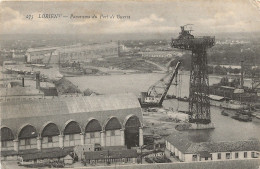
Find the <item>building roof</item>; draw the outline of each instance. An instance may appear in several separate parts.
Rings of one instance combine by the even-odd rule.
[[[69,154],[69,152],[61,151],[55,151],[51,152],[41,152],[33,154],[25,154],[21,156],[23,160],[29,160],[40,159],[44,159],[59,158],[64,157]]]
[[[70,152],[72,150],[67,149],[55,148],[47,148],[49,149],[45,149],[41,151],[33,152],[35,153],[30,153],[22,154],[21,156],[23,160],[28,160],[43,159],[60,158],[67,156]]]
[[[44,96],[58,96],[58,92],[56,88],[44,88],[42,86],[40,90],[44,93]]]
[[[176,148],[182,152],[184,152],[190,147],[193,142],[188,139],[188,137],[187,133],[181,132],[176,132],[172,134],[167,137],[166,136],[166,140],[176,147]]]
[[[188,139],[188,135],[185,133],[176,133],[167,137],[166,140],[172,144],[174,146],[180,151],[187,154],[201,154],[199,153],[205,154],[205,152],[213,153],[216,152],[226,152],[245,151],[260,151],[260,144],[259,140],[255,140],[237,141],[233,141],[213,142],[207,142],[195,143],[191,141]]]
[[[58,147],[53,147],[55,148],[44,148],[40,151],[37,149],[33,149],[19,150],[19,152],[12,150],[1,151],[1,156],[8,156],[19,155],[21,156],[29,154],[34,155],[32,154],[43,153],[51,153],[55,151],[62,151],[69,152],[73,152],[73,147],[65,147],[62,149]]]
[[[1,117],[3,119],[34,117],[53,115],[57,115],[72,114],[86,112],[96,112],[101,111],[116,110],[137,108],[141,108],[138,100],[134,94],[116,94],[114,95],[105,95],[93,96],[89,97],[87,96],[71,97],[48,99],[30,100],[26,100],[16,101],[14,105],[13,101],[0,103]]]
[[[0,97],[4,97],[17,96],[39,96],[37,95],[43,96],[44,94],[37,89],[36,89],[29,87],[22,87],[16,86],[18,87],[6,88],[0,88]]]
[[[106,147],[101,147],[101,150],[104,151],[113,151],[118,150],[116,151],[123,150],[127,150],[127,147],[125,146],[104,146]]]
[[[30,48],[26,51],[29,53],[36,52],[41,52],[45,51],[49,52],[50,51],[54,51],[58,49],[58,47],[41,47],[37,48]]]
[[[220,142],[210,142],[200,143],[199,145],[206,148],[210,152],[226,152],[243,151],[260,151],[260,142],[257,140],[247,140],[245,141],[238,141]]]
[[[132,168],[137,169],[258,169],[260,164],[260,160],[258,159],[248,159],[246,160],[224,160],[226,161],[221,160],[217,161],[213,161],[209,160],[210,161],[196,162],[184,162],[164,163],[157,163],[138,165],[138,164],[130,166],[123,166],[123,165],[119,168],[126,169]],[[95,166],[95,169],[104,169],[104,166]],[[107,169],[110,169],[115,168],[114,166],[106,166]]]
[[[136,158],[138,156],[137,151],[138,150],[132,149],[125,149],[127,150],[122,150],[106,151],[101,151],[87,152],[83,153],[85,154],[85,159],[88,160],[93,160],[109,158],[117,159],[124,158]]]
[[[60,47],[58,50],[59,52],[64,53],[68,53],[78,51],[76,52],[88,51],[99,50],[108,49],[113,48],[111,49],[116,49],[118,48],[118,44],[115,42],[109,42],[105,43],[99,43],[84,45],[78,44],[80,45],[75,45]]]

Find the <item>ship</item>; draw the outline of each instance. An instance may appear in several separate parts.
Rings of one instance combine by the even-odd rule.
[[[86,67],[82,66],[79,62],[75,62],[76,61],[72,62],[68,62],[62,63],[59,69],[60,73],[66,76],[76,76],[92,74],[96,74],[98,71],[97,69],[93,68]]]
[[[247,109],[248,107],[249,106],[239,101],[233,100],[230,99],[222,96],[214,95],[209,95],[210,103],[210,105],[220,107],[225,109],[236,110]]]
[[[69,67],[65,68],[60,68],[60,73],[64,75],[71,76],[71,75],[74,76],[80,75],[84,75],[84,71],[80,69],[68,68]]]

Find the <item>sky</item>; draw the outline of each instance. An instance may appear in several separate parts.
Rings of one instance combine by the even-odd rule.
[[[16,2],[6,1],[0,3],[0,21],[1,25],[0,30],[0,34],[89,34],[114,34],[137,33],[162,33],[179,32],[179,26],[187,24],[193,24],[192,29],[198,33],[205,33],[246,32],[258,32],[260,27],[260,9],[258,0],[219,0],[215,1],[209,0],[157,0],[155,1],[126,1],[122,2],[116,1],[103,2],[83,1],[74,2],[68,1],[44,1],[32,2],[20,1]],[[62,18],[54,19],[39,18],[39,14],[61,14]],[[71,19],[70,15],[79,16],[97,16],[97,18],[83,18]],[[115,19],[108,19],[100,18],[101,15],[115,16]],[[118,19],[116,15],[125,16],[131,16],[126,19]],[[27,15],[33,15],[33,19],[26,18]]]

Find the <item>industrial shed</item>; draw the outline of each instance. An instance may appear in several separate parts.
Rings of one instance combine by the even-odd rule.
[[[237,160],[246,159],[259,158],[260,144],[259,140],[255,139],[250,140],[232,141],[209,142],[201,142],[197,143],[190,140],[188,134],[180,132],[176,132],[166,137],[166,150],[176,157],[181,161],[187,162],[198,161],[205,161],[210,160],[214,161],[223,160],[221,161],[228,160],[232,160],[230,159]]]
[[[132,94],[118,94],[114,95],[107,95],[87,97],[72,97],[58,98],[46,100],[25,100],[13,102],[5,102],[0,104],[1,110],[1,148],[2,154],[8,155],[7,151],[18,152],[24,150],[36,149],[38,150],[55,147],[73,147],[77,145],[92,144],[99,144],[103,147],[108,146],[126,146],[129,148],[135,146],[141,146],[143,142],[142,120],[143,121],[140,105],[137,98]]]
[[[138,150],[132,149],[125,149],[120,150],[112,150],[91,152],[85,152],[85,161],[90,164],[94,165],[97,163],[103,163],[110,162],[108,163],[125,162],[130,162],[135,163],[138,156],[137,151]]]

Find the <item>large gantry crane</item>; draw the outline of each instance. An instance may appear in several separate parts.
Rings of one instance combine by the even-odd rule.
[[[171,47],[175,48],[187,50],[192,51],[191,62],[190,78],[189,99],[189,111],[190,115],[189,122],[192,123],[206,125],[211,123],[210,107],[209,92],[209,82],[207,66],[207,55],[206,50],[214,46],[215,44],[215,37],[207,36],[198,37],[194,37],[191,33],[192,30],[187,30],[187,26],[192,24],[181,26],[181,31],[177,39],[172,39]]]

